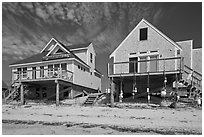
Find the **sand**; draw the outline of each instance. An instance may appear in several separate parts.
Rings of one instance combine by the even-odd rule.
[[[22,106],[6,105],[2,105],[2,123],[3,121],[2,130],[3,134],[70,134],[102,134],[100,135],[107,134],[202,134],[202,110],[195,108],[179,108],[175,109],[154,107],[142,108],[139,107],[134,109],[124,108],[114,108],[95,106],[86,106],[88,107],[80,106],[61,106],[57,107],[54,105],[26,105]]]

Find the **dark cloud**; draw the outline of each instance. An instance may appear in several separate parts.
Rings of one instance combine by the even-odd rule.
[[[2,5],[2,21],[3,35],[2,39],[3,43],[3,59],[7,60],[9,56],[15,59],[20,59],[29,56],[38,52],[44,47],[46,43],[51,37],[55,37],[60,40],[66,44],[68,40],[74,44],[93,41],[97,53],[108,52],[113,51],[127,34],[130,30],[134,28],[137,23],[143,18],[150,20],[154,20],[159,18],[160,12],[155,8],[154,4],[150,3],[5,3],[5,1]]]

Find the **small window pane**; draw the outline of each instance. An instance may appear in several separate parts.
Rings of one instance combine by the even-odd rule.
[[[140,29],[140,41],[143,40],[147,40],[147,28],[144,28]]]

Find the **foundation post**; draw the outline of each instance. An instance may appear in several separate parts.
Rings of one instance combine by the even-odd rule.
[[[22,82],[20,86],[20,91],[21,101],[21,105],[24,105],[25,104],[24,97],[24,88]]]
[[[120,89],[119,102],[123,103],[122,102],[123,96],[122,83],[122,77],[120,80]]]
[[[176,72],[176,80],[175,85],[176,89],[176,93],[178,93],[178,77]]]
[[[147,85],[147,89],[148,99],[148,103],[150,103],[150,99],[149,86],[149,71],[148,74]]]
[[[110,100],[111,98],[110,103],[111,101],[111,107],[114,107],[114,97],[113,93],[114,91],[114,87],[113,78],[110,78],[111,86],[111,91],[110,89],[111,94],[110,97],[111,95]]]
[[[56,106],[59,106],[59,82],[57,80],[56,87]]]

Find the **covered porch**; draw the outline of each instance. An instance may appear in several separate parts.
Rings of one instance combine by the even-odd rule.
[[[181,75],[180,71],[176,71],[173,73],[174,72],[158,73],[150,73],[152,72],[137,74],[133,75],[129,74],[125,74],[117,76],[111,76],[110,78],[111,86],[111,90],[113,93],[115,103],[116,102],[136,102],[143,98],[143,103],[147,103],[154,102],[155,97],[156,97],[161,100],[161,90],[165,89],[169,91],[173,90],[177,90],[176,89],[172,89],[173,83],[174,81],[178,81],[181,77]]]

